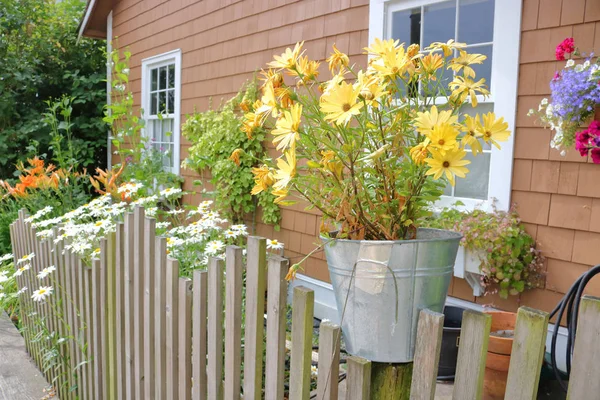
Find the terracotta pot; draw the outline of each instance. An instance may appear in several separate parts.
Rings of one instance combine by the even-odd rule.
[[[492,319],[484,379],[484,387],[483,400],[503,400],[505,394],[507,378],[513,341],[512,335],[516,324],[516,313],[497,311],[486,312],[492,315]]]

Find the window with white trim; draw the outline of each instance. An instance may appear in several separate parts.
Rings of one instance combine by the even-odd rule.
[[[465,179],[457,179],[454,187],[448,185],[438,206],[449,206],[459,200],[469,208],[478,206],[489,207],[495,198],[497,208],[506,209],[510,206],[510,190],[512,175],[512,160],[517,87],[521,12],[521,0],[370,0],[370,13],[369,38],[370,43],[376,38],[397,39],[406,46],[415,43],[424,48],[433,42],[446,42],[451,39],[468,44],[468,52],[487,55],[487,59],[483,64],[473,66],[478,79],[485,78],[492,95],[485,99],[479,96],[480,104],[474,109],[468,105],[463,106],[463,114],[482,114],[492,111],[506,119],[513,134],[507,143],[503,143],[502,150],[486,146],[482,155],[475,156],[468,154],[470,172]],[[453,70],[446,70],[442,79],[446,85],[453,79]]]
[[[181,74],[181,50],[170,52],[142,60],[142,105],[144,112],[145,125],[144,134],[149,138],[151,146],[163,155],[163,165],[166,170],[178,174],[180,165],[180,122]]]

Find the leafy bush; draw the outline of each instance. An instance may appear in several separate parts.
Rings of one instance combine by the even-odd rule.
[[[252,135],[243,133],[240,112],[259,99],[256,81],[251,81],[238,94],[218,110],[210,110],[188,116],[182,128],[183,135],[194,144],[189,148],[189,157],[184,160],[183,165],[200,173],[203,178],[209,179],[215,189],[208,193],[215,198],[215,202],[224,213],[235,222],[242,222],[245,215],[255,212],[257,204],[262,207],[262,222],[278,226],[280,218],[279,207],[273,203],[274,197],[269,193],[259,193],[255,198],[251,193],[254,182],[252,169],[260,166],[260,159],[266,156],[263,144],[266,135],[264,131],[258,130]]]
[[[535,249],[535,240],[526,232],[516,211],[512,209],[507,212],[494,209],[492,213],[477,209],[469,212],[464,212],[451,208],[447,208],[429,222],[430,227],[452,230],[461,233],[463,237],[461,244],[467,250],[480,255],[480,269],[483,275],[482,285],[489,287],[488,293],[497,291],[502,298],[506,298],[510,295],[516,295],[528,288],[537,287],[542,277],[541,272],[543,261],[540,251]]]
[[[24,161],[27,155],[21,150],[31,145],[29,153],[42,154],[48,153],[51,159],[53,152],[50,133],[53,127],[48,126],[43,115],[46,108],[45,100],[68,97],[72,116],[72,145],[82,166],[96,165],[101,167],[106,164],[105,152],[107,129],[102,120],[102,107],[106,98],[104,42],[83,38],[77,43],[77,29],[85,4],[79,0],[50,1],[44,0],[0,0],[0,74],[0,177],[9,178],[17,161]]]

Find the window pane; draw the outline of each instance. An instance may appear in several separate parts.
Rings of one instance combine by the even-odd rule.
[[[150,115],[156,115],[157,113],[157,93],[153,93],[151,94],[150,103]]]
[[[420,44],[421,14],[420,8],[396,12],[392,13],[392,39],[398,39],[401,43],[405,43],[407,46],[414,43]]]
[[[152,130],[150,135],[149,136],[153,142],[160,143],[161,141],[162,129],[162,125],[160,120],[152,119],[154,120],[151,120],[149,125],[152,125]]]
[[[167,104],[167,112],[170,114],[174,114],[175,110],[175,98],[174,100],[175,94],[175,90],[173,89],[169,90],[168,89]]]
[[[172,64],[168,66],[168,88],[174,88],[175,86],[175,66],[176,65]]]
[[[166,111],[166,92],[162,91],[164,92],[159,92],[159,112],[162,113],[165,111]]]
[[[487,46],[468,48],[467,50],[469,54],[482,54],[488,57],[484,60],[482,64],[475,64],[471,65],[476,74],[476,81],[484,77],[488,89],[490,88],[492,68],[492,53],[493,49],[491,45]]]
[[[157,78],[158,72],[158,70],[156,69],[152,69],[151,72],[151,91],[153,91],[157,90],[158,80],[158,76]]]
[[[169,168],[173,167],[173,145],[164,145],[164,150],[163,155],[164,153],[163,162],[163,166]]]
[[[173,143],[174,139],[173,138],[172,132],[173,126],[173,119],[169,118],[164,118],[162,121],[162,132],[161,141],[167,143]]]
[[[165,67],[161,67],[159,71],[159,89],[164,89],[166,88],[167,76],[167,68]]]
[[[474,157],[470,151],[467,154],[466,159],[470,160],[472,163],[466,166],[470,171],[466,176],[466,178],[456,178],[455,195],[456,197],[460,197],[480,199],[487,199],[488,195],[489,172],[491,153],[481,153]]]
[[[460,0],[459,5],[458,41],[465,42],[469,44],[487,42],[491,42],[493,39],[494,15],[494,0]]]
[[[455,1],[450,1],[424,7],[424,14],[423,21],[424,25],[423,34],[423,46],[428,46],[433,42],[446,42],[450,39],[455,39],[456,4]]]

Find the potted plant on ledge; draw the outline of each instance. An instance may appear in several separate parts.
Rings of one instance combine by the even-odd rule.
[[[470,155],[480,152],[484,142],[497,147],[510,136],[507,123],[493,113],[465,115],[462,111],[464,103],[476,108],[479,97],[488,95],[484,79],[477,80],[472,65],[484,63],[485,55],[467,53],[465,44],[453,42],[432,44],[421,53],[418,45],[405,46],[393,40],[376,40],[366,51],[370,56],[368,68],[362,70],[350,65],[348,56],[335,48],[327,60],[333,77],[322,83],[318,78],[320,63],[307,58],[301,43],[277,56],[263,73],[262,99],[251,106],[244,117],[244,129],[249,136],[268,131],[280,156],[255,169],[255,193],[270,189],[280,205],[291,205],[297,197],[322,213],[322,238],[348,353],[381,362],[411,362],[413,357],[418,314],[423,307],[442,312],[461,235],[450,231],[422,228],[422,223],[431,214],[430,207],[442,194],[444,187],[467,174]],[[288,278],[292,279],[302,263],[290,267]],[[442,79],[447,70],[455,72],[450,82]]]

